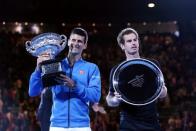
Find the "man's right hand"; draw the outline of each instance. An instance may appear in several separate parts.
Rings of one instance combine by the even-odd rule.
[[[119,106],[120,103],[122,99],[120,94],[116,92],[109,92],[107,96],[106,97],[107,104],[112,107],[116,107]]]
[[[43,54],[39,56],[38,55],[37,61],[37,65],[36,69],[39,70],[40,68],[40,63],[47,60],[51,59],[49,54],[47,53],[45,53]]]
[[[114,95],[114,97],[117,97],[115,98],[121,101],[122,100],[121,95],[117,92],[115,90]]]

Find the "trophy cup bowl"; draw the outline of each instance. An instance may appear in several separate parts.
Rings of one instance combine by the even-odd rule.
[[[161,71],[156,64],[151,61],[144,59],[132,59],[134,60],[125,61],[118,65],[114,72],[112,76],[112,84],[116,92],[118,92],[121,96],[123,101],[129,104],[137,106],[140,106],[149,104],[155,101],[159,96],[161,92],[162,87],[164,83],[164,80],[163,75]]]
[[[61,61],[55,59],[55,58],[66,46],[67,42],[67,38],[65,35],[61,35],[54,33],[50,32],[52,33],[44,33],[34,37],[31,41],[26,41],[25,45],[26,47],[27,52],[29,52],[32,56],[39,57],[43,54],[46,53],[48,53],[49,54],[51,59],[49,60],[44,61],[40,63],[41,75],[43,86],[46,87],[60,84],[59,82],[55,80],[56,77],[62,75],[60,74],[64,74],[65,76],[65,72],[62,69]]]

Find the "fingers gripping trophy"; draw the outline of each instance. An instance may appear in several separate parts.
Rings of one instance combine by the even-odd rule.
[[[43,60],[43,58],[41,63],[39,63],[38,67],[41,71],[41,75],[43,86],[46,87],[60,84],[55,79],[62,74],[66,75],[65,74],[65,72],[63,72],[62,68],[61,61],[60,61],[54,58],[66,47],[67,42],[67,38],[65,35],[61,35],[54,33],[44,33],[34,37],[31,41],[26,41],[25,45],[26,47],[27,52],[28,52],[33,56],[38,57],[38,62],[39,60],[39,58],[46,56],[47,56],[47,59]]]

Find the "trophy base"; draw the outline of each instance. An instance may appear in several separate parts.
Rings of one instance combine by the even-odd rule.
[[[42,76],[42,82],[44,87],[54,86],[57,85],[61,85],[62,83],[57,81],[56,79],[55,81],[56,77],[60,77],[61,74],[66,75],[66,73],[64,72],[55,72],[57,73],[53,73],[45,75]]]
[[[61,61],[56,59],[52,59],[44,61],[41,63],[40,64],[42,75],[42,82],[44,87],[52,86],[56,85],[60,85],[64,83],[60,80],[58,80],[58,76],[59,78],[61,74],[66,75],[66,74],[62,69]]]

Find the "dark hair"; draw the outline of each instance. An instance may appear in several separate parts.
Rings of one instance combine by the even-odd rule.
[[[119,46],[122,44],[124,44],[124,41],[123,36],[129,34],[133,33],[133,35],[134,33],[139,41],[139,36],[137,32],[137,31],[132,28],[126,28],[124,29],[118,34],[117,41]]]
[[[88,40],[88,36],[87,31],[82,28],[77,27],[73,29],[72,28],[71,34],[77,34],[84,37],[85,39],[85,44],[87,44]]]

